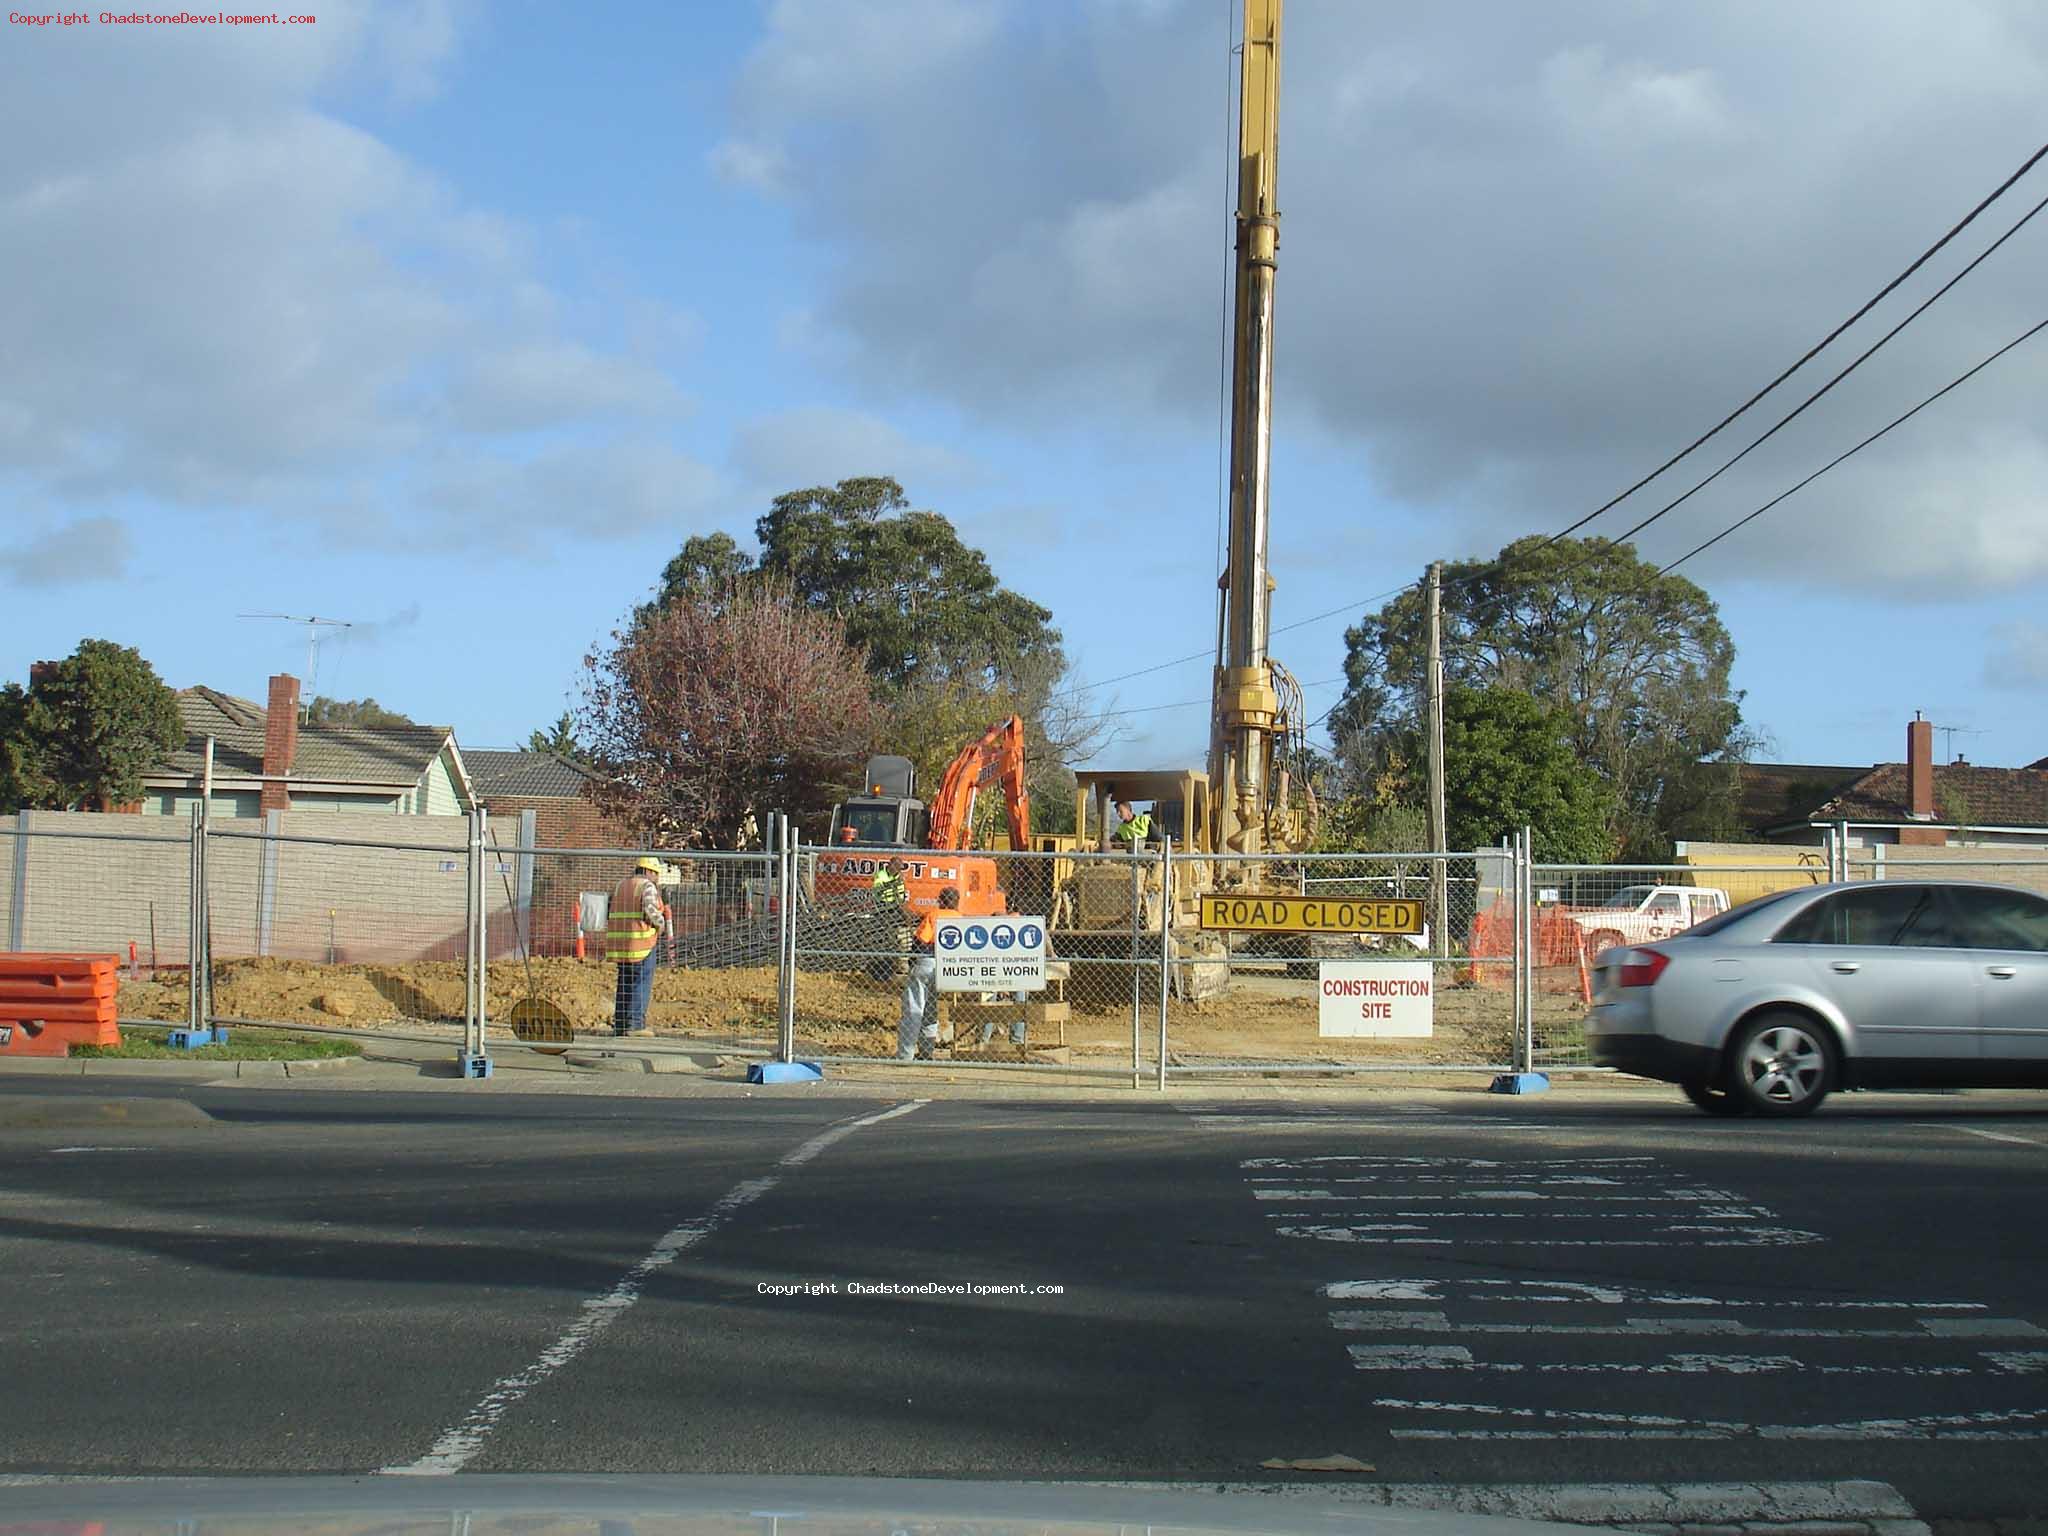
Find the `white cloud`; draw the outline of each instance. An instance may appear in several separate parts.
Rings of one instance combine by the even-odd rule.
[[[395,0],[322,17],[320,26],[190,37],[198,28],[103,29],[52,71],[47,38],[19,38],[0,62],[0,123],[11,149],[0,170],[0,348],[0,464],[31,496],[86,511],[123,496],[207,515],[259,514],[271,526],[312,526],[344,539],[375,525],[412,527],[430,541],[491,540],[488,525],[435,498],[440,462],[465,456],[546,470],[504,438],[585,428],[645,430],[677,418],[688,404],[664,364],[685,343],[689,317],[628,294],[593,316],[540,276],[558,257],[536,232],[492,210],[467,205],[412,160],[318,104],[364,82],[410,101],[432,93],[458,53],[467,0]],[[550,482],[527,493],[498,485],[514,507],[560,489]],[[620,331],[624,347],[605,347],[591,338]]]
[[[2016,622],[1995,626],[1988,635],[1989,646],[1984,663],[1983,682],[1993,688],[2018,691],[2048,692],[2048,625]]]
[[[1442,543],[1469,547],[1572,520],[1698,434],[1870,295],[2034,147],[2019,128],[2048,87],[2048,12],[1995,0],[1873,8],[1846,0],[1647,9],[1625,0],[1466,4],[1397,10],[1320,4],[1289,11],[1282,118],[1275,456],[1314,431],[1364,460],[1379,500],[1426,518]],[[808,352],[846,364],[873,400],[932,398],[1009,432],[1096,415],[1204,429],[1214,419],[1218,291],[1227,240],[1223,13],[1213,6],[1095,3],[1051,21],[1033,0],[911,7],[930,26],[877,89],[853,66],[876,31],[903,33],[901,9],[779,4],[735,95],[734,137],[775,162],[794,225],[831,264],[803,328]],[[1771,581],[1908,592],[1921,577],[1963,590],[2037,579],[2048,342],[2010,357],[1867,455],[1739,534],[1699,566]],[[1679,554],[1957,374],[2030,323],[2045,224],[2018,237],[1831,399],[1641,541],[1653,559]],[[2028,184],[1845,342],[1860,348],[2028,205]],[[1827,375],[1812,367],[1669,486],[1673,496]],[[1922,519],[1938,510],[1961,537],[1927,540]]]
[[[793,488],[834,484],[846,478],[887,475],[901,482],[914,497],[924,491],[957,489],[978,479],[982,469],[971,459],[941,446],[915,441],[881,418],[856,410],[831,407],[805,407],[744,422],[734,435],[733,462],[740,475],[770,496]]]
[[[536,452],[485,457],[469,453],[441,464],[426,477],[421,501],[432,510],[438,538],[452,545],[487,545],[502,550],[529,550],[562,540],[611,542],[638,538],[657,529],[699,524],[717,505],[724,485],[716,472],[654,437],[628,436],[550,445]]]
[[[0,571],[12,584],[26,588],[68,587],[118,579],[126,574],[134,552],[133,540],[125,524],[113,517],[96,516],[79,519],[0,549]]]

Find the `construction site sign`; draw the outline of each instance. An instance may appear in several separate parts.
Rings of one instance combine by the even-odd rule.
[[[938,918],[935,933],[936,983],[940,992],[1038,992],[1046,986],[1045,925],[1044,918],[1016,915]]]
[[[1417,935],[1424,929],[1424,903],[1414,899],[1326,898],[1219,895],[1211,894],[1201,897],[1200,925],[1203,929],[1237,931]]]
[[[1383,962],[1325,961],[1318,966],[1319,1035],[1323,1037],[1381,1038],[1429,1038],[1433,1033],[1434,969],[1429,961]]]

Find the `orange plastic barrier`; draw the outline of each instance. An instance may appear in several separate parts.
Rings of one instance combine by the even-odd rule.
[[[66,1056],[71,1045],[118,1046],[119,958],[116,954],[0,953],[0,1055]]]

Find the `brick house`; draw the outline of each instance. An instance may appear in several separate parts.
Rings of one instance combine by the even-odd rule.
[[[300,682],[289,674],[271,677],[265,706],[203,686],[180,690],[176,696],[186,738],[177,750],[143,776],[144,796],[135,809],[144,814],[186,816],[198,801],[205,781],[205,743],[214,741],[210,814],[214,817],[251,818],[282,811],[350,814],[467,815],[475,794],[451,728],[443,726],[311,725],[300,721]]]
[[[1906,761],[1855,767],[1745,763],[1739,772],[1739,803],[1749,833],[1760,841],[1812,845],[1824,842],[1826,829],[1846,821],[1853,845],[1868,846],[2048,849],[2048,757],[2022,768],[1982,767],[1959,759],[1947,765],[1933,762],[1933,723],[1917,718],[1908,725]]]

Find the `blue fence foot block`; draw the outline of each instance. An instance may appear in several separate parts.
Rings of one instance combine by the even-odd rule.
[[[1502,1094],[1535,1094],[1549,1091],[1550,1085],[1549,1078],[1540,1072],[1499,1074],[1492,1080],[1489,1091]]]
[[[488,1055],[479,1055],[459,1054],[458,1059],[458,1075],[466,1079],[489,1079],[493,1074],[493,1064]]]
[[[226,1042],[228,1032],[224,1029],[208,1028],[193,1029],[181,1028],[169,1031],[166,1038],[166,1045],[175,1049],[192,1049],[212,1044]]]
[[[801,1062],[770,1062],[753,1064],[748,1069],[746,1081],[751,1084],[768,1084],[790,1082],[812,1082],[821,1080],[823,1075],[820,1063]]]

